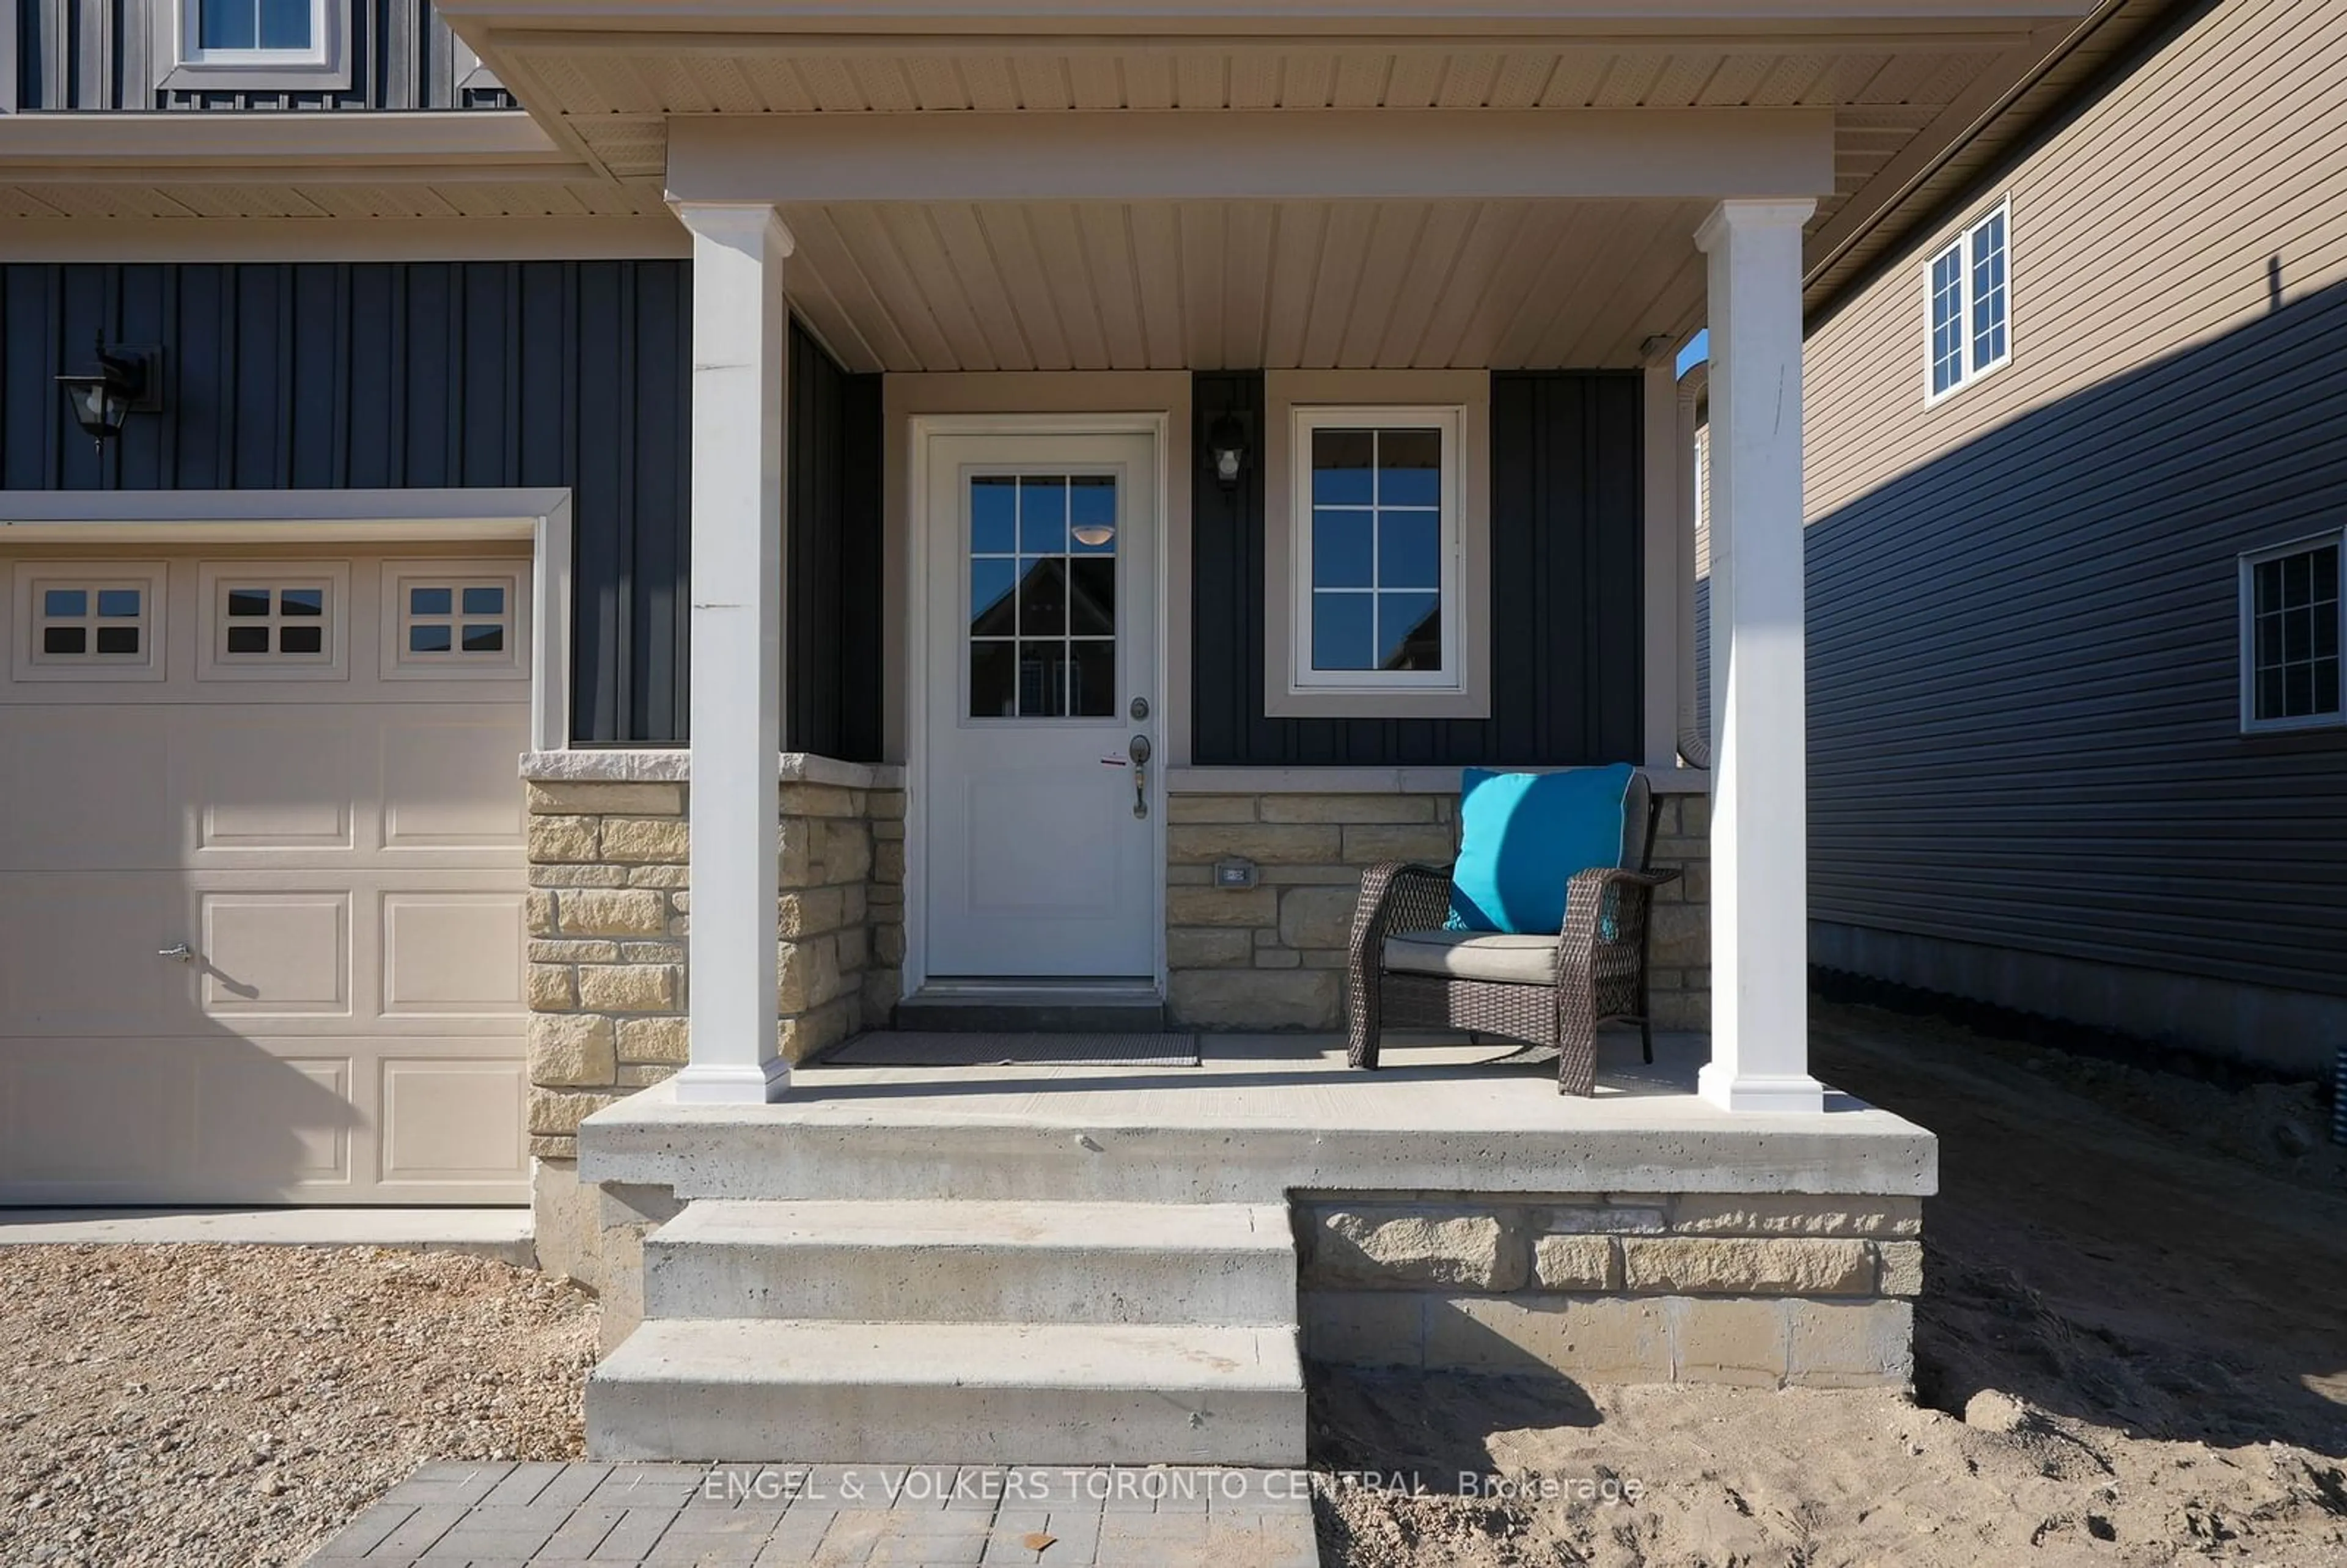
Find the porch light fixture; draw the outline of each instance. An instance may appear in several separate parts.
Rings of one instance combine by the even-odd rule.
[[[1207,445],[1216,480],[1225,489],[1235,488],[1246,463],[1248,441],[1247,424],[1237,415],[1225,411],[1212,423],[1207,433]]]
[[[108,351],[102,333],[94,336],[94,348],[100,368],[96,374],[63,374],[56,377],[80,427],[99,446],[121,432],[131,412],[157,412],[160,407],[159,349],[116,347]]]
[[[1106,545],[1114,538],[1116,530],[1113,525],[1103,523],[1077,524],[1072,530],[1074,538],[1083,545],[1095,548]]]

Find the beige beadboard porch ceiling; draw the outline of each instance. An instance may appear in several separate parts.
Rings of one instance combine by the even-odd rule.
[[[786,203],[782,214],[798,246],[788,273],[794,306],[851,369],[919,370],[1632,365],[1650,323],[1700,314],[1705,280],[1692,238],[1707,201],[1422,201]]]

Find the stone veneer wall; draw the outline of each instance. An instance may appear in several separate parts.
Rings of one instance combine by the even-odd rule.
[[[1594,1382],[1700,1382],[1834,1388],[1904,1386],[1911,1380],[1912,1299],[1922,1287],[1920,1198],[1680,1194],[1554,1195],[1307,1194],[1297,1199],[1305,1355],[1326,1363],[1491,1372],[1548,1369]]]
[[[1174,1021],[1203,1028],[1334,1030],[1343,1028],[1345,950],[1363,866],[1389,859],[1448,864],[1456,853],[1456,790],[1447,793],[1204,793],[1174,794],[1168,802],[1168,1002]],[[1663,794],[1653,858],[1655,868],[1676,867],[1684,876],[1657,894],[1651,935],[1651,985],[1658,1028],[1702,1030],[1709,1024],[1709,800],[1699,794]],[[1213,886],[1213,863],[1233,856],[1256,862],[1258,886],[1229,891]]]
[[[537,753],[524,762],[528,815],[528,1128],[542,1266],[599,1285],[596,1195],[576,1184],[577,1126],[586,1116],[673,1073],[687,1061],[689,783],[682,752]],[[788,755],[778,794],[778,1049],[797,1063],[886,1016],[899,994],[903,952],[904,794],[896,770]]]

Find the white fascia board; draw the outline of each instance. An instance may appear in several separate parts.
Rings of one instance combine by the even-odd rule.
[[[555,30],[626,27],[676,31],[752,29],[766,31],[927,33],[1093,30],[1226,33],[1477,33],[1499,30],[1639,35],[1687,32],[1816,31],[1987,30],[2035,19],[2084,15],[2096,0],[1266,0],[1250,10],[1224,0],[701,0],[688,8],[669,0],[437,0],[436,9],[455,24]]]
[[[142,184],[210,169],[247,181],[258,171],[284,170],[304,179],[381,178],[387,169],[418,169],[442,179],[477,179],[486,171],[501,179],[587,178],[591,172],[522,111],[473,110],[355,114],[166,115],[149,112],[17,114],[0,121],[0,181],[22,183],[47,179],[134,179]]]
[[[669,191],[673,199],[791,202],[954,200],[1715,199],[1825,195],[1833,191],[1833,112],[1823,108],[1658,110],[1135,111],[889,115],[695,118],[670,121]]]
[[[373,219],[48,219],[18,220],[0,238],[0,259],[49,262],[427,261],[560,259],[566,261],[682,259],[691,255],[690,235],[672,217],[661,212],[637,217],[528,217],[452,219],[378,218]]]

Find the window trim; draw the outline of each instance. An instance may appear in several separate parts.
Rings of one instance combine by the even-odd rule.
[[[1426,718],[1480,719],[1489,717],[1489,375],[1483,371],[1271,372],[1266,377],[1265,481],[1265,712],[1267,717]],[[1444,581],[1441,591],[1445,662],[1444,671],[1315,671],[1308,667],[1311,621],[1309,441],[1312,430],[1330,426],[1438,426],[1443,430],[1446,460],[1443,485]]]
[[[518,560],[454,558],[446,559],[401,559],[387,562],[382,575],[382,645],[377,678],[384,681],[462,681],[528,679],[531,671],[523,660],[533,645],[534,614],[529,568]],[[464,652],[453,648],[446,653],[417,655],[408,651],[406,632],[410,618],[407,589],[412,586],[488,586],[493,580],[506,590],[506,608],[497,619],[505,630],[504,648],[495,654]],[[465,620],[461,608],[453,608],[448,619],[453,629]]]
[[[2237,559],[2237,653],[2239,732],[2246,736],[2347,728],[2347,689],[2338,712],[2263,720],[2256,716],[2255,697],[2256,674],[2254,568],[2264,562],[2332,546],[2340,549],[2340,590],[2338,597],[2343,688],[2347,688],[2347,528],[2334,528],[2293,539],[2241,552]]]
[[[139,559],[26,558],[14,564],[12,675],[16,682],[160,682],[168,679],[168,565],[161,560]],[[119,654],[43,655],[38,649],[39,632],[46,618],[36,608],[37,597],[46,587],[87,587],[98,584],[138,586],[141,591],[141,650],[138,657]]]
[[[198,678],[199,682],[348,681],[349,625],[353,610],[349,560],[288,557],[261,559],[207,559],[198,564]],[[225,596],[231,588],[264,585],[274,594],[282,587],[322,586],[325,589],[324,648],[320,655],[236,655],[226,652],[224,634],[231,618],[226,615]]]
[[[2015,246],[2011,194],[2007,193],[1966,222],[1947,241],[1930,250],[1922,262],[1922,324],[1924,405],[1928,409],[1954,396],[2013,363],[2015,343],[2014,318]],[[1984,365],[1973,363],[1971,322],[1975,304],[1969,252],[1973,234],[2001,218],[2003,221],[2004,262],[2004,353]],[[1962,269],[1960,291],[1959,374],[1944,391],[1934,388],[1933,307],[1932,274],[1941,261],[1953,251]]]
[[[312,0],[313,44],[307,50],[204,50],[197,42],[201,0],[152,0],[152,36],[157,40],[155,85],[159,88],[186,91],[263,91],[346,90],[352,86],[350,0]]]

